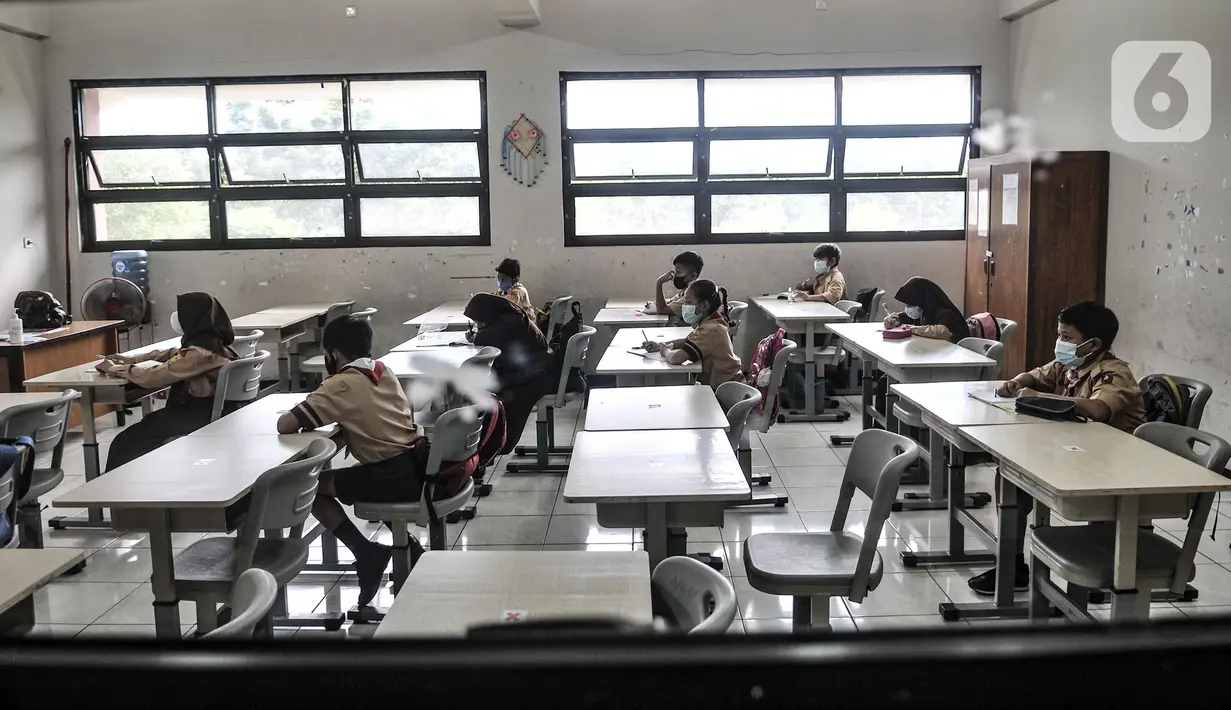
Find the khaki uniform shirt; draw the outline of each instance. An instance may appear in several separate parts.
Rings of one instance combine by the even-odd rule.
[[[173,348],[161,351],[153,351],[132,356],[111,355],[107,357],[114,365],[104,370],[107,374],[122,377],[140,387],[147,389],[161,389],[179,382],[184,382],[185,391],[190,397],[204,398],[213,397],[220,368],[231,360],[207,349],[194,346],[186,348]]]
[[[1108,424],[1124,431],[1131,433],[1145,421],[1145,407],[1140,387],[1128,364],[1109,353],[1104,353],[1101,357],[1083,366],[1067,368],[1056,361],[1030,371],[1038,391],[1069,397],[1098,400],[1106,404],[1113,412]]]
[[[519,282],[513,285],[508,292],[497,294],[507,299],[527,312],[533,322],[536,314],[535,309],[531,301],[527,290],[524,285]]]
[[[382,363],[364,357],[345,366],[338,374],[330,376],[300,404],[290,410],[304,429],[314,429],[336,422],[343,430],[350,454],[362,464],[376,463],[390,459],[402,453],[424,435],[422,429],[415,424],[403,389],[395,374]]]
[[[846,291],[846,284],[844,275],[836,267],[831,269],[826,274],[809,279],[799,286],[799,290],[804,291],[812,295],[823,295],[827,303],[834,304],[844,299]]]
[[[734,352],[728,328],[720,318],[710,318],[694,327],[687,339],[683,343],[682,348],[692,361],[700,362],[702,366],[700,382],[716,388],[725,382],[742,379],[742,362]]]

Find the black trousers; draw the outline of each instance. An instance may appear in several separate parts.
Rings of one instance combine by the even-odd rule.
[[[541,398],[554,392],[559,381],[559,375],[552,373],[545,374],[512,387],[502,387],[498,395],[505,409],[506,421],[506,441],[503,453],[511,453],[521,437],[530,415]]]
[[[168,404],[165,408],[157,410],[120,432],[112,441],[107,458],[106,471],[110,471],[160,447],[173,440],[190,434],[210,423],[213,402],[212,398],[190,398],[179,404]]]

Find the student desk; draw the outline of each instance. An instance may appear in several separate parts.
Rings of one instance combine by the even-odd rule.
[[[39,340],[16,345],[8,342],[6,329],[4,340],[0,340],[0,392],[23,392],[23,383],[42,375],[97,359],[99,355],[113,354],[118,351],[117,329],[123,321],[87,321],[81,320],[60,328],[41,331],[26,331],[26,337],[34,336]],[[82,420],[81,409],[75,408],[70,417],[70,427],[78,426]],[[96,406],[94,417],[100,416],[116,409],[114,405]]]
[[[86,554],[82,549],[18,549],[0,550],[0,636],[20,636],[28,632],[36,622],[34,595],[36,591],[83,560]]]
[[[728,421],[711,388],[703,385],[595,389],[591,391],[585,418],[584,431],[639,431],[693,429],[729,429]]]
[[[653,305],[653,301],[646,299],[627,298],[625,299],[614,298],[608,299],[604,307],[606,309],[624,309],[643,310]]]
[[[419,637],[463,636],[472,628],[521,620],[613,618],[638,626],[652,624],[650,570],[645,552],[441,551],[428,551],[420,559],[374,634],[377,640]]]
[[[299,378],[299,359],[295,341],[304,336],[310,327],[316,327],[318,320],[324,313],[319,306],[329,307],[323,303],[299,307],[287,306],[268,309],[232,320],[232,326],[235,331],[261,330],[264,334],[261,342],[276,344],[279,385],[277,389],[283,392],[291,392]]]
[[[1052,510],[1068,520],[1079,522],[1114,522],[1116,529],[1114,586],[1117,590],[1136,590],[1137,532],[1142,520],[1186,517],[1189,509],[1189,495],[1231,491],[1231,480],[1130,434],[1101,423],[1086,424],[1043,422],[1021,426],[961,426],[959,434],[996,457],[1000,461],[1002,501],[1014,501],[1019,490],[1035,499],[1035,527],[1047,526]],[[990,604],[963,604],[941,605],[946,619],[1026,616],[1026,609],[1020,606],[1005,607],[1000,601]],[[1151,591],[1112,594],[1112,620],[1116,622],[1148,620]],[[1018,513],[1015,505],[1001,505],[998,559],[1011,558],[1014,533]],[[996,587],[1012,587],[1012,564],[997,565],[1002,571]]]
[[[640,348],[647,338],[660,343],[685,338],[692,330],[687,327],[659,328],[648,327],[644,328],[623,328],[618,331],[601,358],[595,370],[596,375],[616,375],[618,387],[638,384],[653,385],[661,378],[671,381],[691,382],[694,376],[700,374],[702,368],[699,362],[676,365],[668,363],[657,353],[642,355],[628,352],[635,348]]]
[[[458,300],[445,302],[428,311],[405,322],[405,325],[415,326],[423,330],[425,325],[443,325],[445,330],[467,330],[473,322],[464,315],[464,309],[468,304],[468,300]]]
[[[804,355],[804,409],[783,412],[783,420],[788,422],[811,421],[844,421],[849,418],[849,411],[826,412],[824,395],[818,411],[815,393],[817,378],[816,356],[819,349],[813,345],[815,337],[826,325],[850,320],[850,315],[828,303],[807,301],[792,301],[771,296],[754,297],[752,301],[789,335],[799,333],[803,338],[799,345]]]
[[[644,312],[644,301],[634,307],[604,308],[597,313],[593,321],[593,325],[614,328],[637,326],[644,327],[665,326],[670,319],[669,315],[648,314]]]
[[[180,638],[179,608],[174,585],[172,532],[201,532],[230,533],[237,528],[246,511],[248,494],[261,475],[271,468],[298,458],[318,433],[283,436],[263,433],[268,414],[243,408],[225,418],[247,435],[240,435],[222,427],[204,429],[174,441],[56,498],[51,504],[56,507],[79,508],[110,508],[114,530],[129,532],[141,532],[149,535],[156,630],[159,638]]]
[[[466,338],[467,332],[454,330],[448,331],[422,332],[410,339],[391,348],[391,352],[416,351],[422,350],[429,351],[445,347],[466,349],[473,353],[477,353],[480,348],[469,344]]]
[[[651,568],[670,555],[684,555],[685,535],[668,535],[669,528],[700,527],[722,527],[726,503],[750,499],[751,491],[725,432],[720,429],[701,430],[577,432],[563,494],[566,503],[596,503],[599,525],[610,528],[645,527],[645,545]]]

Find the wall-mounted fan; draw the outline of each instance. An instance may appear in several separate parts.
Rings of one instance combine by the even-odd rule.
[[[136,284],[126,279],[115,277],[109,277],[98,280],[86,288],[81,301],[81,314],[85,320],[119,320],[124,322],[123,329],[139,327],[145,317],[148,306],[146,296]]]

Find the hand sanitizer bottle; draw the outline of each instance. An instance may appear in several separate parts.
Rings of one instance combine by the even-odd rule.
[[[15,309],[8,323],[9,341],[11,345],[21,345],[24,341],[23,322]]]

